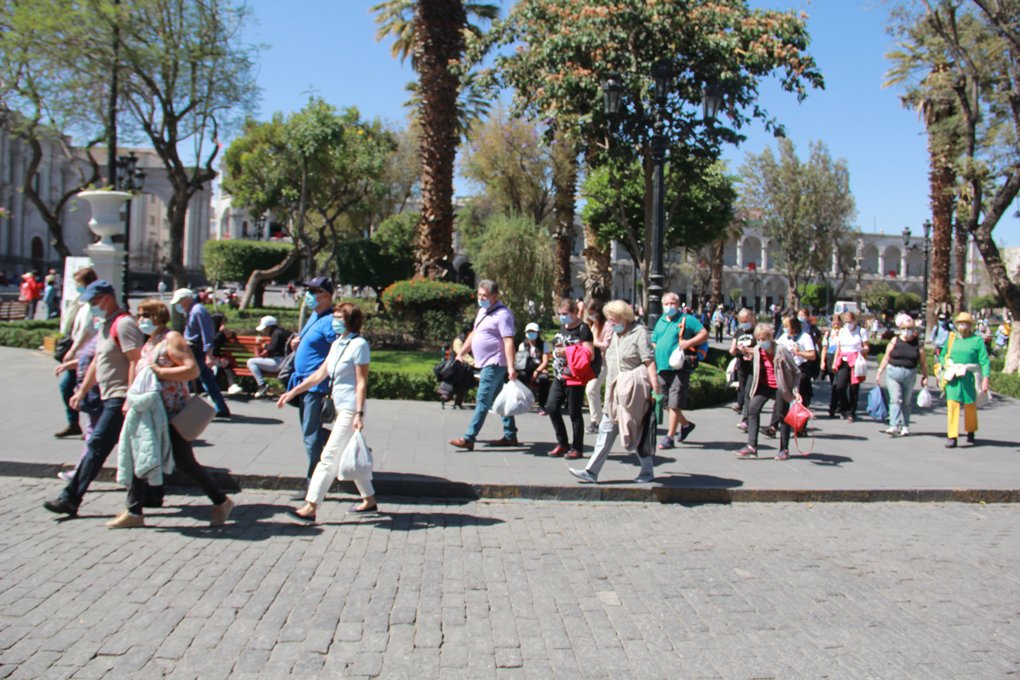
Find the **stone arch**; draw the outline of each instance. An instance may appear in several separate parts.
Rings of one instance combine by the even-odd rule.
[[[908,252],[907,261],[907,269],[906,276],[913,277],[923,276],[924,272],[924,257],[920,249],[913,249]]]
[[[883,271],[879,272],[883,276],[903,277],[903,273],[901,267],[901,260],[902,252],[901,248],[895,245],[888,245],[883,252]]]
[[[762,269],[762,254],[763,250],[761,240],[755,236],[747,236],[742,243],[742,260],[739,265],[743,269],[747,269],[749,265],[753,263],[758,269]]]
[[[862,250],[862,272],[866,274],[879,274],[879,252],[878,248],[875,244],[867,243]]]
[[[737,258],[737,242],[733,239],[729,239],[724,246],[723,261],[724,266],[728,266],[732,267],[738,265]]]

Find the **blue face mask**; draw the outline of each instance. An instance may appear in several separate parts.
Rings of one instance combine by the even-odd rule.
[[[748,331],[752,329],[753,325],[750,323],[742,323],[738,325],[740,330]]]
[[[613,327],[613,331],[618,334],[622,334],[624,331],[626,327],[626,325],[621,323],[622,324],[614,324]]]
[[[155,324],[151,319],[147,318],[143,318],[138,321],[138,325],[139,329],[143,334],[147,335],[151,335],[155,332],[156,328]]]
[[[83,293],[85,289],[85,287],[83,286],[78,285],[77,287],[76,285],[76,292],[79,294]]]
[[[665,306],[664,311],[666,316],[671,319],[677,316],[679,312],[678,308],[674,306]]]
[[[93,304],[90,309],[93,319],[97,319],[101,321],[105,320],[107,315],[105,310]]]
[[[478,298],[478,305],[482,310],[490,308],[491,302],[487,298]]]
[[[345,322],[342,319],[334,318],[332,322],[332,327],[334,331],[337,335],[341,335],[345,334],[347,330]]]
[[[567,325],[571,323],[573,319],[572,315],[568,314],[560,314],[559,319],[562,324]]]
[[[188,312],[187,311],[180,303],[178,303],[174,305],[175,310],[180,314],[186,316]]]
[[[770,340],[766,340],[759,343],[759,347],[763,350],[767,351],[772,348],[773,342]]]
[[[317,296],[310,291],[306,291],[304,301],[305,299],[305,306],[310,308],[314,308],[318,306]]]
[[[528,332],[527,331],[526,336],[529,340],[536,340],[538,337],[538,333],[534,332]]]

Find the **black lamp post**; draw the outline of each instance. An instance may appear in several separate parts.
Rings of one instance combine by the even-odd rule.
[[[752,290],[754,311],[756,315],[759,313],[759,276],[756,263],[754,262],[750,262],[747,267],[751,270],[752,284]]]
[[[921,316],[924,325],[927,329],[928,323],[927,317],[928,295],[928,272],[930,249],[930,239],[931,223],[928,219],[923,224],[923,240],[921,246],[923,250],[923,269],[922,273],[923,285],[923,296],[921,306]],[[910,250],[914,250],[918,248],[918,244],[911,244],[911,231],[909,227],[905,227],[903,231],[904,247]]]
[[[255,239],[261,241],[264,235],[264,230],[266,223],[267,219],[264,213],[258,216],[254,219],[255,235]]]
[[[116,164],[115,188],[131,193],[140,192],[144,184],[145,173],[137,167],[138,159],[133,152],[128,155],[119,157]],[[123,262],[123,284],[122,296],[124,308],[129,310],[129,282],[130,262],[131,207],[132,199],[129,198],[125,205],[125,223],[124,246],[125,254]]]
[[[666,134],[666,105],[674,74],[672,63],[661,59],[652,66],[651,74],[654,84],[654,94],[655,112],[649,146],[653,164],[652,209],[653,221],[652,250],[652,266],[649,278],[646,323],[648,327],[653,328],[662,314],[661,300],[663,292],[664,275],[665,219],[664,184],[664,168],[669,143]],[[613,74],[608,77],[603,87],[603,92],[605,112],[611,119],[619,112],[623,91],[619,76]],[[714,120],[722,103],[722,96],[712,88],[706,87],[703,91],[703,113],[705,120]]]

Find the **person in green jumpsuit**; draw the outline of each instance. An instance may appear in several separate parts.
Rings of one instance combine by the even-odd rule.
[[[974,320],[971,314],[962,311],[955,319],[956,331],[951,333],[939,356],[939,361],[943,366],[947,366],[947,360],[956,366],[968,365],[979,366],[982,376],[981,391],[987,393],[989,388],[990,362],[983,339],[974,334]],[[947,403],[947,437],[946,448],[956,448],[958,439],[960,407],[962,403],[964,412],[964,423],[967,442],[974,445],[977,428],[977,418],[976,401],[977,396],[975,376],[973,370],[967,370],[949,380],[945,387]]]

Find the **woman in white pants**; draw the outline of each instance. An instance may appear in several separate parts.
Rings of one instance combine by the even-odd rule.
[[[364,315],[357,306],[349,303],[339,303],[334,307],[332,324],[337,336],[325,361],[314,373],[279,398],[277,407],[281,408],[291,399],[329,378],[332,380],[331,393],[337,414],[333,428],[311,477],[304,506],[290,512],[295,518],[306,522],[315,522],[317,509],[322,503],[328,490],[338,473],[341,455],[355,432],[362,430],[370,359],[370,351],[367,341],[359,335]],[[348,513],[361,513],[378,511],[370,471],[366,476],[353,480],[361,496],[361,502],[350,507]]]

